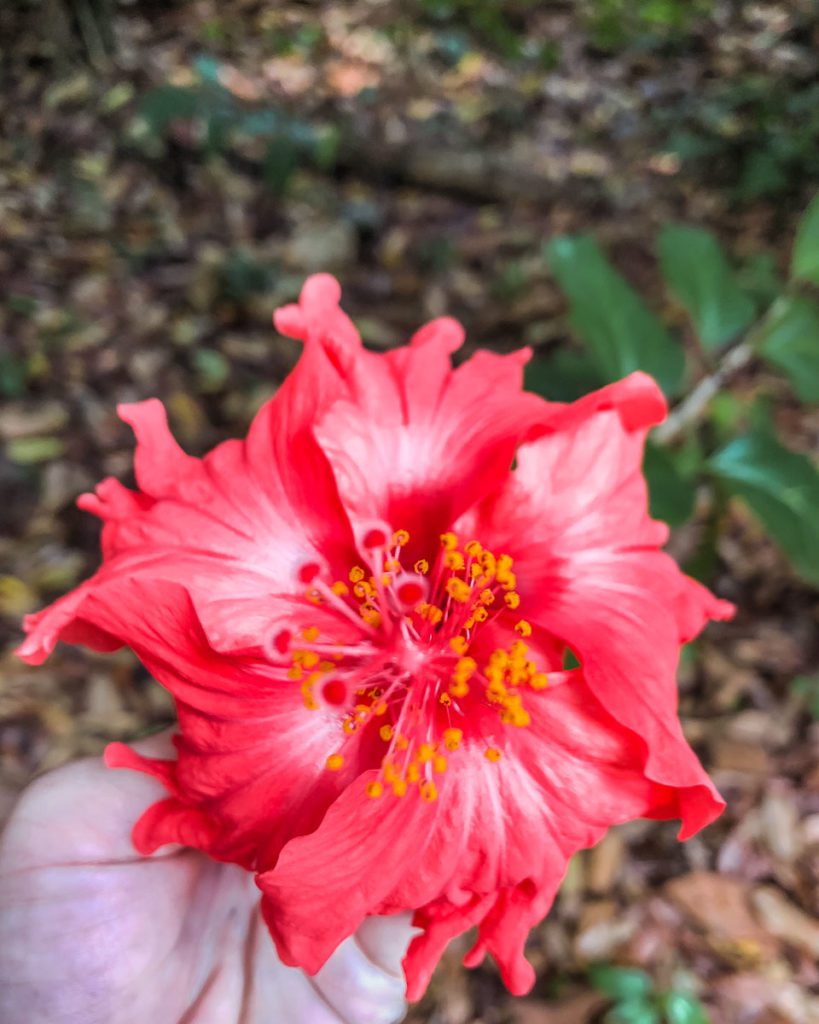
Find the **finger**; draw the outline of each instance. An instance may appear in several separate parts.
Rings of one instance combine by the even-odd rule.
[[[37,868],[54,864],[89,863],[138,859],[130,839],[133,825],[147,807],[167,795],[158,781],[140,773],[107,769],[99,758],[89,758],[61,767],[39,778],[26,789],[12,812],[0,840],[0,871],[10,871],[16,865]],[[152,755],[168,749],[168,737],[164,734],[142,742]],[[162,852],[174,852],[169,847]]]

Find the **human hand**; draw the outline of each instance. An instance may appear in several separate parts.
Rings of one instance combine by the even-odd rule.
[[[407,917],[371,918],[343,944],[314,979],[281,964],[258,911],[259,894],[248,871],[214,862],[192,850],[169,846],[147,859],[135,853],[130,841],[131,828],[143,811],[164,794],[159,783],[142,774],[108,770],[98,759],[74,763],[38,779],[23,795],[0,839],[0,1020],[5,1024],[240,1024],[391,1024],[403,1018],[405,985],[400,963],[413,930]],[[136,746],[153,756],[165,753],[166,736]]]

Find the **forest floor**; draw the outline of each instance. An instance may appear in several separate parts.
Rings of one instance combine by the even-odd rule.
[[[132,436],[115,415],[115,403],[159,395],[183,444],[194,454],[242,432],[297,358],[296,346],[275,336],[269,317],[311,271],[330,270],[342,280],[347,307],[371,347],[390,348],[428,317],[450,313],[465,323],[470,344],[508,350],[525,343],[544,353],[569,344],[564,301],[549,273],[542,247],[554,235],[591,230],[637,287],[663,304],[653,239],[667,221],[701,223],[717,231],[743,266],[784,265],[796,217],[816,186],[815,141],[760,166],[760,145],[792,122],[796,138],[819,130],[789,102],[817,81],[819,21],[811,2],[724,4],[679,40],[610,44],[575,3],[515,4],[500,26],[405,14],[406,5],[373,2],[268,4],[249,0],[125,4],[97,27],[52,2],[46,31],[33,2],[0,11],[0,277],[0,645],[0,818],[33,775],[172,722],[171,702],[127,652],[102,657],[63,647],[42,668],[30,669],[13,658],[23,616],[84,579],[98,563],[98,524],[73,506],[75,497],[106,475],[132,478]],[[539,976],[531,997],[510,999],[491,964],[468,973],[458,963],[465,946],[456,942],[409,1021],[439,1024],[582,1024],[600,1019],[608,1003],[589,981],[589,965],[601,962],[644,968],[661,991],[695,989],[715,1024],[808,1024],[819,1021],[819,730],[793,679],[815,676],[819,663],[819,595],[796,579],[782,556],[739,505],[731,505],[720,525],[712,587],[740,608],[735,621],[710,628],[679,672],[684,730],[729,803],[724,817],[700,836],[678,845],[673,824],[639,823],[615,830],[595,849],[575,857],[551,915],[532,935],[529,953]],[[819,451],[819,411],[796,405],[780,387],[775,416],[792,448]],[[703,526],[695,521],[672,537],[672,551],[684,559]],[[767,371],[751,364],[731,386],[752,394]]]

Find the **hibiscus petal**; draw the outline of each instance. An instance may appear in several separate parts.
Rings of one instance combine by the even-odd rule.
[[[680,645],[695,635],[708,619],[729,617],[732,606],[713,597],[706,589],[685,577],[660,548],[668,529],[648,517],[646,488],[641,468],[645,431],[653,416],[651,400],[633,396],[634,386],[623,383],[627,413],[623,418],[616,385],[605,389],[607,401],[593,395],[561,413],[561,426],[518,450],[518,466],[506,488],[485,506],[472,522],[479,535],[513,555],[525,614],[580,656],[591,689],[619,722],[635,731],[645,745],[646,771],[655,781],[681,789],[682,836],[690,835],[719,815],[724,805],[683,738],[677,717],[676,668]]]
[[[491,741],[502,746],[505,755],[497,765],[486,760],[481,743],[468,743],[451,757],[449,770],[440,783],[438,800],[427,804],[414,789],[400,800],[387,796],[374,800],[365,796],[366,775],[338,797],[315,832],[289,841],[273,868],[258,875],[265,917],[283,960],[315,972],[337,946],[369,914],[391,914],[406,906],[419,907],[413,922],[425,931],[413,941],[405,963],[410,999],[419,998],[446,941],[477,923],[479,927],[478,958],[485,948],[497,959],[506,984],[516,993],[529,988],[534,974],[522,955],[528,931],[546,912],[573,853],[598,841],[610,825],[642,815],[666,818],[677,813],[676,794],[644,776],[642,747],[630,731],[619,727],[594,697],[579,671],[570,681],[527,702],[533,721],[529,728],[501,731]]]

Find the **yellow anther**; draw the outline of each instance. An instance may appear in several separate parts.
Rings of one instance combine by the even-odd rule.
[[[548,679],[546,673],[536,673],[532,675],[529,681],[530,687],[535,690],[544,690],[548,685]]]
[[[361,599],[369,597],[373,592],[373,587],[366,581],[362,580],[355,583],[353,589],[355,596]]]
[[[463,698],[467,696],[469,692],[469,687],[467,683],[460,679],[456,679],[449,685],[449,691],[452,696],[456,698]]]
[[[514,590],[517,584],[516,576],[513,572],[505,573],[498,571],[496,578],[506,592]]]
[[[434,747],[428,743],[421,743],[418,747],[416,753],[417,760],[421,763],[427,763],[433,759],[435,752]]]
[[[495,600],[495,594],[491,589],[487,588],[481,592],[480,597],[481,602],[485,605],[491,605]]]
[[[451,696],[446,692],[442,692],[439,697],[439,701],[442,705],[446,706],[450,706],[452,702]]]
[[[385,760],[382,764],[382,773],[384,778],[387,783],[391,783],[400,777],[400,773],[393,763]]]
[[[504,595],[504,601],[507,607],[513,610],[517,609],[520,604],[520,595],[512,590]]]
[[[333,670],[336,666],[334,662],[329,661],[325,660],[320,662],[318,667],[321,672],[326,673]]]
[[[426,575],[429,570],[429,564],[427,560],[423,559],[418,559],[414,564],[414,570],[417,574],[422,575]]]
[[[334,594],[341,597],[349,595],[349,588],[345,582],[339,580],[332,584],[331,589]]]
[[[466,603],[469,599],[471,595],[471,590],[464,580],[456,577],[451,577],[447,582],[445,588],[448,595],[454,600],[459,603]]]
[[[471,540],[466,544],[464,549],[467,555],[468,555],[472,558],[480,558],[483,552],[483,547],[477,540]]]
[[[392,782],[392,789],[393,793],[396,797],[400,798],[405,796],[408,788],[407,783],[404,779],[397,779]]]
[[[484,573],[482,567],[477,563],[473,563],[470,567],[469,573],[472,580],[476,580],[480,577],[483,577]]]
[[[303,675],[303,668],[299,665],[294,665],[288,670],[287,675],[289,679],[296,681],[300,680]]]
[[[358,727],[358,723],[354,719],[346,718],[343,722],[342,726],[344,733],[351,734],[357,731]]]
[[[366,574],[363,568],[359,566],[354,566],[349,573],[349,580],[354,584],[364,580]]]
[[[438,792],[435,783],[431,781],[426,781],[420,788],[420,793],[423,800],[427,802],[434,802],[438,797]]]
[[[446,772],[448,765],[447,759],[442,755],[437,755],[433,760],[433,769],[435,773],[442,774]]]
[[[312,651],[306,651],[302,653],[300,661],[305,669],[311,669],[318,665],[320,661],[319,655]]]
[[[313,588],[306,590],[304,595],[306,600],[317,606],[323,604],[323,599],[319,591]]]
[[[489,665],[496,668],[505,669],[509,661],[509,653],[505,650],[501,648],[497,648],[490,656],[489,661]]]
[[[477,668],[477,663],[472,657],[462,657],[457,662],[454,670],[453,677],[464,681],[470,678]]]
[[[458,545],[458,536],[452,532],[447,532],[440,535],[441,544],[445,550],[452,551],[456,549]]]
[[[436,625],[440,623],[443,617],[443,610],[437,606],[434,605],[430,606],[427,618],[432,625]]]
[[[387,572],[382,575],[382,583],[385,587],[389,587],[392,581],[392,574]]]
[[[407,737],[403,735],[399,734],[396,740],[396,749],[401,750],[406,750],[409,745],[409,741]]]
[[[341,754],[331,754],[326,761],[326,768],[331,771],[336,771],[340,770],[345,760]]]
[[[456,654],[463,655],[465,654],[468,647],[468,640],[464,637],[459,635],[450,639],[449,644],[451,648]]]
[[[370,781],[366,787],[366,793],[368,797],[374,799],[380,797],[383,793],[383,786],[381,782],[377,781]]]
[[[420,766],[414,761],[409,763],[406,770],[406,780],[410,783],[417,783],[421,777]]]
[[[444,563],[451,571],[460,571],[464,569],[465,563],[463,555],[457,550],[452,551],[448,550],[444,557]]]
[[[514,657],[523,657],[528,651],[527,645],[521,640],[515,640],[510,648],[510,654]]]
[[[496,748],[490,747],[485,750],[484,754],[485,758],[491,762],[498,762],[502,756],[502,752]]]
[[[507,554],[502,554],[497,557],[497,568],[499,572],[508,572],[512,567],[514,563],[512,557]]]
[[[394,532],[392,540],[394,546],[403,547],[410,541],[410,535],[408,531],[404,529],[399,529]]]
[[[488,616],[488,613],[485,607],[481,606],[476,608],[474,612],[472,617],[476,622],[481,623],[487,620]]]
[[[318,627],[313,626],[303,629],[302,634],[303,638],[309,642],[315,641],[318,637],[320,632]]]
[[[463,735],[462,730],[453,727],[445,730],[443,736],[444,745],[448,751],[454,751],[458,749],[461,743]]]
[[[378,700],[372,707],[372,710],[375,715],[380,717],[387,713],[388,707],[386,702],[382,700]]]
[[[532,635],[532,627],[528,621],[521,619],[515,625],[514,630],[520,635],[524,637],[528,637]]]
[[[394,732],[392,725],[382,725],[379,730],[379,735],[383,741],[388,742],[393,738]]]
[[[491,577],[495,574],[497,566],[497,561],[494,555],[488,551],[484,551],[480,559],[481,565],[486,574]]]

